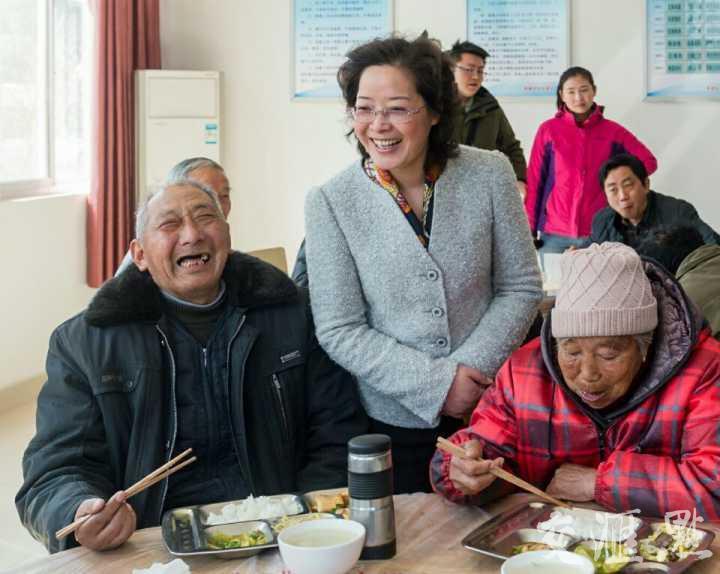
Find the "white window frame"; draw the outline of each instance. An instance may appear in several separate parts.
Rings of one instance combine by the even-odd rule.
[[[90,189],[89,177],[60,183],[55,181],[55,148],[54,77],[54,0],[45,0],[44,5],[45,20],[44,24],[45,42],[45,91],[46,95],[45,110],[45,122],[46,150],[45,157],[47,177],[32,179],[4,182],[0,182],[0,201],[7,200],[20,199],[68,193],[89,193]]]

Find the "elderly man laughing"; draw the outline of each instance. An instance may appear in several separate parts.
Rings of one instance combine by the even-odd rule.
[[[138,528],[157,525],[164,510],[179,506],[239,499],[247,496],[342,486],[346,481],[346,441],[367,429],[352,379],[327,358],[315,339],[306,292],[296,287],[282,272],[247,255],[230,251],[230,232],[215,194],[195,181],[175,181],[148,200],[139,211],[131,250],[135,264],[104,285],[84,312],[62,324],[52,335],[47,361],[48,379],[38,399],[37,431],[23,459],[24,483],[15,500],[23,524],[53,552],[78,543],[97,550],[119,546]],[[184,470],[127,501],[122,490],[190,446],[199,460]],[[53,532],[85,514],[93,514],[71,537],[58,541]]]

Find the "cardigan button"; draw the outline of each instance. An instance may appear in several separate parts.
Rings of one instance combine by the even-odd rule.
[[[427,275],[426,275],[429,280],[434,281],[438,279],[439,275],[437,271],[433,269],[432,269],[427,272]]]
[[[444,314],[444,310],[440,307],[436,307],[431,310],[432,315],[437,318],[441,318]]]
[[[436,345],[439,347],[443,348],[447,346],[448,342],[446,338],[438,338],[436,341]]]

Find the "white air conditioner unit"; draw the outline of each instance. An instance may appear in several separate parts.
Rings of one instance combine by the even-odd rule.
[[[203,156],[221,163],[220,72],[209,71],[144,70],[135,72],[136,120],[135,147],[136,169],[136,199],[138,204],[154,186],[162,183],[173,166],[185,158]]]

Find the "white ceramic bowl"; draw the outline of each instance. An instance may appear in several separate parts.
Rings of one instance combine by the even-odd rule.
[[[281,556],[287,567],[293,574],[344,574],[352,568],[360,556],[365,540],[365,528],[361,523],[350,520],[330,518],[305,522],[283,529],[278,536],[278,543]]]
[[[523,553],[510,558],[503,563],[500,574],[594,574],[594,566],[588,558],[575,553],[561,550],[542,550]]]

